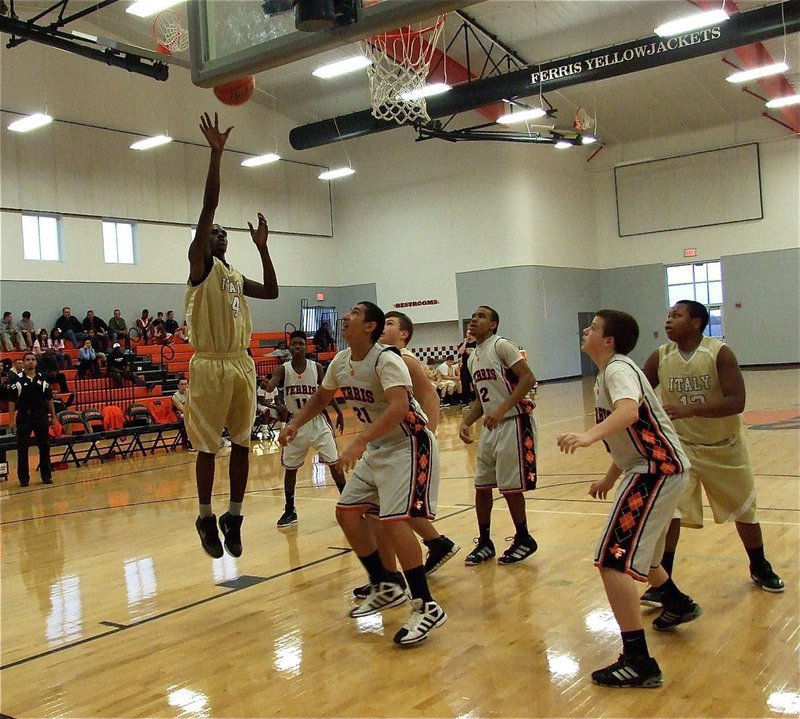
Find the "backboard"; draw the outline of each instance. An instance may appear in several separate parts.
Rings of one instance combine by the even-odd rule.
[[[294,11],[286,6],[291,3],[266,3],[261,0],[189,0],[187,8],[191,47],[192,82],[201,87],[211,87],[247,74],[251,75],[363,39],[374,34],[431,18],[473,3],[478,0],[384,0],[359,9],[357,23],[318,32],[301,32],[294,28]]]

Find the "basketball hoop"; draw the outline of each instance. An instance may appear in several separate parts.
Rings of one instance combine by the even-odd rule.
[[[189,46],[189,35],[187,30],[182,27],[175,12],[171,10],[164,10],[156,16],[153,25],[153,35],[157,43],[157,51],[162,54],[170,55],[174,52],[178,52],[186,50]]]
[[[573,126],[578,132],[587,132],[595,129],[596,123],[596,119],[590,115],[583,107],[579,107],[575,115]]]
[[[426,99],[423,92],[446,16],[441,14],[431,26],[420,23],[370,37],[362,43],[363,52],[372,63],[367,69],[370,88],[372,115],[377,118],[402,124],[417,121],[429,121]]]

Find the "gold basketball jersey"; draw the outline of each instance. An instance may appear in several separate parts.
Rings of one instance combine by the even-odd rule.
[[[700,344],[689,359],[684,359],[675,342],[666,343],[659,348],[659,365],[658,374],[663,404],[668,405],[715,402],[723,399],[717,368],[717,356],[723,344],[720,340],[703,336]],[[697,445],[710,445],[717,444],[739,432],[741,427],[741,414],[720,418],[710,418],[696,417],[674,420],[674,426],[682,442]]]
[[[251,321],[248,304],[243,293],[243,275],[214,256],[211,270],[206,278],[198,285],[194,286],[189,282],[185,297],[185,312],[187,321],[189,340],[199,353],[232,354],[245,352],[249,345],[251,330]]]

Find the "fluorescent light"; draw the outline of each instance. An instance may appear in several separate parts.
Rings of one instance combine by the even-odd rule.
[[[356,172],[350,167],[343,167],[322,172],[317,178],[321,180],[329,180],[347,176],[354,174]]]
[[[654,32],[658,35],[664,37],[677,35],[715,25],[724,21],[729,18],[728,14],[722,9],[718,9],[693,14],[667,22],[655,28]]]
[[[559,140],[553,145],[557,149],[564,149],[572,147],[574,145],[570,142],[565,140]]]
[[[39,128],[52,122],[53,118],[47,114],[41,113],[35,113],[15,121],[8,125],[8,129],[17,132],[27,132]]]
[[[368,58],[362,55],[357,55],[346,59],[320,66],[311,73],[318,78],[327,79],[353,72],[368,66],[372,63]]]
[[[138,141],[130,145],[130,149],[137,150],[146,150],[166,144],[172,141],[172,138],[164,135],[158,135]]]
[[[74,30],[69,31],[74,37],[96,43],[98,39],[97,36],[89,34]]]
[[[175,6],[184,0],[137,0],[126,8],[126,12],[141,17],[148,17],[166,9]]]
[[[766,103],[766,108],[779,108],[793,105],[800,104],[800,94],[797,94],[773,99]]]
[[[247,158],[240,164],[245,167],[254,167],[274,162],[279,160],[280,156],[274,153],[269,153],[264,155]]]
[[[598,141],[597,137],[593,135],[584,135],[582,136],[581,137],[581,143],[585,145],[590,144],[592,144]]]
[[[790,68],[785,62],[779,62],[734,73],[725,78],[727,81],[733,83],[744,83],[756,79],[786,72]]]
[[[531,108],[524,110],[507,114],[497,118],[497,123],[502,124],[512,124],[546,116],[546,111],[542,108]]]
[[[445,83],[435,83],[424,85],[422,88],[403,92],[399,95],[403,100],[410,101],[422,98],[434,96],[442,94],[451,90],[451,86]]]

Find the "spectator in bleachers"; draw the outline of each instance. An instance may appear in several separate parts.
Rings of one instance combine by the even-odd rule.
[[[113,317],[107,323],[109,339],[113,344],[121,339],[124,339],[125,347],[130,350],[130,339],[126,321],[122,318],[120,309],[113,310]]]
[[[151,333],[152,318],[150,317],[148,309],[143,309],[142,312],[141,317],[136,320],[136,328],[140,337],[145,345],[149,344]]]
[[[335,349],[335,342],[330,330],[328,321],[323,321],[313,337],[313,341],[316,353],[332,351]]]
[[[157,317],[151,322],[151,328],[153,344],[166,344],[167,340],[167,334],[165,326],[164,316],[164,312],[157,312]]]
[[[72,316],[70,307],[66,306],[62,308],[62,315],[55,321],[55,327],[59,329],[62,338],[70,341],[75,348],[80,348],[86,338],[86,334],[81,323],[76,317]]]
[[[32,348],[36,335],[36,328],[31,318],[31,313],[28,311],[22,311],[22,319],[17,322],[16,326],[20,336],[24,339],[27,348]]]
[[[119,343],[114,343],[111,351],[106,359],[106,364],[108,376],[119,387],[123,387],[123,379],[126,379],[132,383],[141,386],[145,386],[146,382],[139,376],[134,373],[131,364],[131,355],[126,354]]]
[[[437,367],[437,372],[441,381],[452,383],[453,387],[447,394],[451,396],[453,403],[460,401],[461,389],[461,381],[459,368],[453,356],[448,356],[445,361]]]
[[[181,377],[178,382],[178,390],[171,396],[173,408],[180,421],[183,420],[186,404],[188,400],[189,382],[185,377]]]
[[[100,369],[96,351],[92,346],[91,340],[87,338],[79,351],[79,360],[77,373],[78,379],[84,379],[87,371],[92,372],[92,377],[96,378],[100,376]]]
[[[3,358],[0,370],[0,412],[8,412],[8,402],[9,398],[12,361],[7,358]]]
[[[188,341],[185,324],[181,326],[174,317],[174,311],[171,310],[167,312],[165,327],[167,335],[167,340],[170,341],[174,338],[179,338],[185,341]]]
[[[96,315],[92,309],[88,309],[82,324],[83,330],[88,336],[89,330],[94,330],[95,336],[99,341],[99,348],[93,340],[93,345],[97,351],[101,351],[105,352],[109,348],[108,333],[108,326],[104,320]]]
[[[14,351],[14,344],[16,343],[20,350],[25,350],[27,346],[22,335],[18,330],[13,320],[13,315],[10,311],[6,311],[3,315],[2,323],[0,325],[0,342],[6,351]]]
[[[56,327],[51,330],[50,339],[51,345],[55,351],[57,356],[57,360],[62,368],[71,368],[72,364],[72,360],[70,356],[66,351],[66,347],[59,328]]]
[[[282,363],[283,363],[291,359],[291,352],[287,348],[286,341],[280,340],[274,350],[266,356],[269,357],[273,357],[277,359]]]
[[[58,384],[61,393],[67,393],[69,390],[65,375],[61,372],[55,357],[55,351],[51,348],[46,347],[44,351],[36,355],[37,359],[36,368],[38,372],[44,376],[48,383],[52,386]]]
[[[12,370],[17,376],[21,376],[24,371],[24,364],[23,359],[18,358],[14,360],[13,359]]]
[[[105,365],[106,355],[102,342],[93,329],[89,329],[87,333],[87,339],[91,342],[92,348],[95,350],[98,361],[100,367]]]

